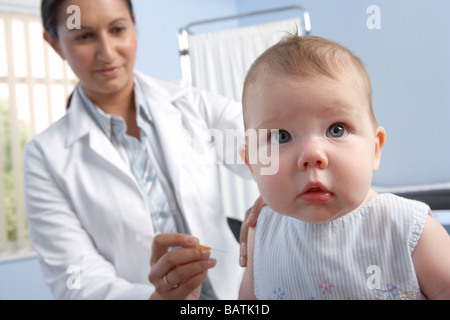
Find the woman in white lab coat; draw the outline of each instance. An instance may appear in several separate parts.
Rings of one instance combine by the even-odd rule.
[[[81,82],[72,94],[67,114],[47,130],[33,138],[26,147],[24,159],[24,176],[26,208],[30,237],[38,254],[44,277],[56,298],[107,299],[167,299],[204,298],[235,299],[237,295],[241,272],[238,262],[239,246],[228,226],[221,204],[217,160],[226,156],[222,149],[215,153],[211,133],[223,132],[227,129],[243,130],[240,105],[222,97],[202,92],[182,83],[168,83],[150,78],[133,71],[137,45],[131,1],[107,0],[85,1],[77,0],[55,1],[44,0],[42,4],[45,38],[62,58],[66,59]],[[146,121],[153,125],[159,146],[146,152],[158,154],[162,161],[155,163],[155,158],[147,158],[150,164],[159,168],[155,173],[162,180],[176,220],[177,233],[156,235],[145,191],[140,177],[132,170],[133,164],[125,145],[119,143],[112,129],[106,130],[102,119],[122,118],[128,139],[141,140],[143,128],[140,121]],[[77,5],[81,13],[81,29],[68,29],[66,10],[69,5]],[[246,167],[241,164],[230,164],[233,170],[246,174]],[[198,242],[223,251],[197,250]],[[143,109],[150,118],[138,116]],[[152,148],[150,144],[138,144],[142,148]],[[169,250],[179,246],[180,250]]]

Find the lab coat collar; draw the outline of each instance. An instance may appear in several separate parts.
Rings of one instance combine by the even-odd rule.
[[[189,84],[183,81],[172,82],[168,82],[161,80],[149,77],[135,70],[135,79],[140,82],[143,86],[143,90],[148,92],[152,92],[161,96],[165,100],[170,102],[174,102],[186,93],[189,89]]]
[[[83,105],[83,101],[78,92],[74,90],[67,116],[69,119],[69,125],[66,143],[66,148],[70,147],[75,142],[93,130],[96,125],[88,113]],[[189,89],[187,83],[181,82],[173,83],[155,79],[147,76],[135,71],[135,81],[138,81],[144,92],[144,97],[149,95],[154,98],[158,97],[158,100],[172,103],[185,94]]]
[[[87,135],[89,138],[89,147],[99,156],[133,179],[132,175],[128,170],[126,162],[124,162],[117,150],[102,130],[95,122],[86,109],[77,90],[74,90],[71,103],[67,114],[68,120],[68,133],[66,141],[66,148],[70,148],[75,143]]]
[[[68,122],[68,133],[66,141],[66,148],[70,148],[73,144],[75,142],[90,132],[92,124],[96,125],[84,106],[82,99],[79,94],[77,90],[73,90],[72,96],[69,108],[67,112]]]
[[[139,82],[144,96],[149,104],[154,121],[159,137],[167,167],[175,187],[179,184],[180,176],[179,177],[180,162],[183,158],[181,151],[183,148],[184,134],[182,128],[182,117],[180,112],[176,107],[176,101],[189,91],[189,85],[185,83],[176,84],[154,79],[136,72],[135,75],[135,80]],[[66,148],[69,148],[77,141],[88,135],[90,148],[106,161],[110,163],[133,179],[125,163],[121,158],[119,153],[94,121],[85,108],[76,89],[73,94],[69,110],[67,111],[68,123],[68,133],[66,141]]]

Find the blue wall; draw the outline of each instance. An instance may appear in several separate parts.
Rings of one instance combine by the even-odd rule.
[[[137,69],[151,76],[165,80],[172,81],[181,79],[181,72],[178,51],[178,41],[177,34],[179,29],[194,21],[208,19],[212,17],[236,14],[236,1],[232,0],[133,0],[134,7],[136,14],[138,35],[139,39],[138,56],[136,64]]]
[[[52,296],[50,290],[45,284],[42,278],[37,259],[36,257],[30,257],[4,262],[0,262],[0,300],[51,300]]]
[[[302,5],[309,11],[311,18],[312,34],[332,39],[346,46],[362,59],[371,75],[373,90],[373,98],[375,113],[379,122],[387,131],[387,139],[380,168],[374,176],[374,184],[388,186],[411,185],[450,182],[450,132],[448,128],[450,117],[450,44],[450,2],[438,0],[423,1],[415,0],[306,0],[299,1],[289,0],[238,0],[237,2],[238,11],[243,12],[288,5]],[[369,30],[366,25],[366,20],[371,15],[366,13],[367,7],[377,4],[381,10],[381,30]]]

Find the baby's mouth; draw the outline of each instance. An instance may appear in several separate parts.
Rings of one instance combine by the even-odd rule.
[[[308,190],[306,191],[309,192],[321,192],[325,191],[320,188],[316,187],[315,188],[311,188]]]
[[[334,194],[325,188],[325,187],[318,183],[312,183],[314,184],[309,184],[306,186],[304,190],[298,197],[301,201],[304,201],[310,203],[326,203],[332,199],[334,195],[332,195]]]

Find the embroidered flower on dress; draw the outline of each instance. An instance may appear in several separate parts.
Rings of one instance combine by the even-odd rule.
[[[394,283],[393,285],[387,284],[386,287],[386,289],[382,290],[386,295],[386,299],[388,299],[396,297],[399,294],[396,292],[397,288],[397,287]]]
[[[285,300],[285,292],[283,291],[279,288],[272,290],[273,296],[271,297],[275,300]]]
[[[414,299],[416,295],[416,292],[412,292],[408,290],[406,290],[400,297],[401,300],[407,300]]]
[[[322,292],[323,296],[327,291],[329,293],[327,294],[332,294],[332,289],[331,291],[332,285],[333,284],[328,284],[326,280],[324,280],[323,282],[323,286],[321,283],[319,286],[322,290]]]

